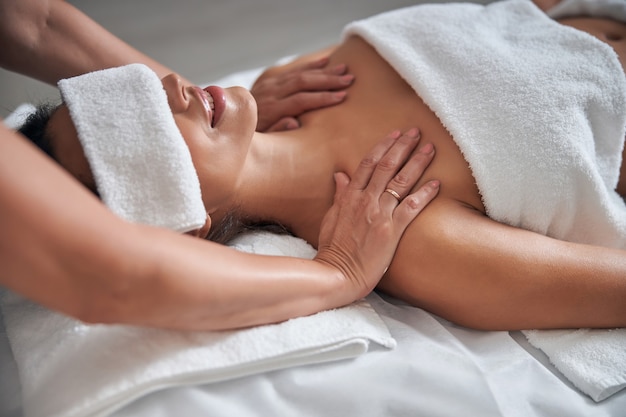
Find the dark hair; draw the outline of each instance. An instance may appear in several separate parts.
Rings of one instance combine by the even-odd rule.
[[[50,135],[48,135],[47,128],[49,121],[51,117],[58,107],[58,106],[47,103],[36,107],[35,111],[28,116],[18,131],[20,133],[28,139],[51,158],[56,160],[52,151]]]
[[[207,237],[207,239],[217,243],[226,244],[237,236],[247,231],[256,230],[263,230],[280,234],[289,234],[290,232],[283,226],[277,223],[273,222],[260,221],[243,215],[240,210],[237,208],[228,211],[218,224],[213,224]],[[48,104],[42,104],[37,106],[35,111],[29,115],[18,131],[54,160],[58,162],[52,150],[51,139],[47,131],[48,124],[51,117],[59,106]]]
[[[284,226],[277,222],[267,221],[263,221],[243,215],[239,209],[235,208],[228,211],[222,219],[216,224],[212,225],[208,235],[207,239],[217,243],[226,244],[236,237],[246,232],[260,230],[278,234],[293,234]]]

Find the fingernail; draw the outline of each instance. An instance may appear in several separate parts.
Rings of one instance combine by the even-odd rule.
[[[332,94],[333,99],[337,101],[340,101],[344,99],[347,93],[344,91],[340,91],[342,92],[337,92]]]
[[[299,123],[295,120],[294,121],[293,119],[286,122],[285,127],[286,130],[291,130],[296,129],[299,127]]]
[[[433,180],[429,182],[429,186],[433,189],[436,189],[440,187],[440,181],[438,180]]]
[[[354,75],[350,74],[346,75],[345,75],[340,78],[341,83],[345,85],[349,85],[353,82],[354,78]]]
[[[389,137],[393,139],[398,139],[401,135],[401,131],[399,130],[395,130],[389,134]]]
[[[420,148],[420,152],[427,155],[432,153],[434,149],[434,146],[431,144],[433,143],[428,143],[426,144]]]
[[[346,64],[339,64],[332,68],[333,73],[340,75],[344,73],[347,69],[347,68]]]
[[[419,134],[419,129],[415,128],[411,128],[410,130],[405,133],[408,137],[409,136],[416,138],[419,137],[420,133]]]

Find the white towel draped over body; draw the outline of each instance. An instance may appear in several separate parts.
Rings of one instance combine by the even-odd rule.
[[[615,190],[618,181],[626,124],[626,83],[623,71],[612,48],[586,33],[559,24],[549,18],[529,1],[513,0],[482,6],[471,4],[424,5],[390,12],[351,24],[345,29],[344,36],[359,35],[373,46],[415,90],[450,132],[471,168],[489,216],[497,221],[564,240],[626,249],[626,206]],[[584,392],[599,400],[626,386],[626,329],[597,332],[593,338],[597,355],[588,356],[576,338],[568,337],[569,333],[533,332],[530,341],[547,353],[559,370]],[[561,347],[547,350],[544,340]],[[560,355],[569,356],[565,362]]]

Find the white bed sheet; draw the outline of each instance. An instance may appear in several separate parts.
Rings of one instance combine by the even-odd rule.
[[[114,413],[115,417],[192,416],[202,415],[247,417],[268,416],[358,416],[363,417],[434,416],[581,417],[626,417],[626,389],[598,404],[576,389],[549,364],[544,354],[529,345],[519,332],[482,332],[459,327],[426,312],[393,299],[371,294],[368,300],[384,321],[398,344],[394,350],[375,349],[355,359],[323,364],[297,367],[208,384],[167,388],[142,397]],[[19,379],[2,320],[0,326],[0,416],[16,417],[21,415],[21,405]],[[261,70],[254,69],[234,74],[215,83],[221,85],[249,85]]]
[[[519,333],[475,331],[456,326],[414,307],[374,294],[367,298],[386,323],[399,346],[392,350],[374,350],[353,360],[292,368],[211,384],[163,389],[137,400],[112,415],[118,417],[140,417],[198,415],[252,417],[261,416],[461,416],[488,416],[537,417],[555,416],[584,417],[594,416],[619,417],[626,415],[626,390],[602,402],[596,403],[575,389],[548,364],[542,354],[528,345]],[[0,416],[20,416],[19,380],[2,323],[0,337]]]

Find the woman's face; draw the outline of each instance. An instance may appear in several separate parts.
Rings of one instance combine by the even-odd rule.
[[[184,84],[176,74],[170,74],[162,80],[175,121],[190,151],[200,181],[204,203],[209,214],[218,209],[232,194],[239,180],[252,137],[256,128],[257,118],[256,102],[248,90],[238,87],[223,89],[213,86],[202,89]]]
[[[246,89],[238,87],[223,89],[211,86],[202,91],[199,87],[187,85],[175,74],[169,74],[162,81],[175,121],[188,147],[200,181],[204,205],[209,214],[215,211],[231,197],[238,182],[257,122],[256,102]],[[53,153],[60,164],[90,189],[95,189],[93,178],[66,106],[62,106],[52,116],[48,125],[48,133],[52,140]]]

